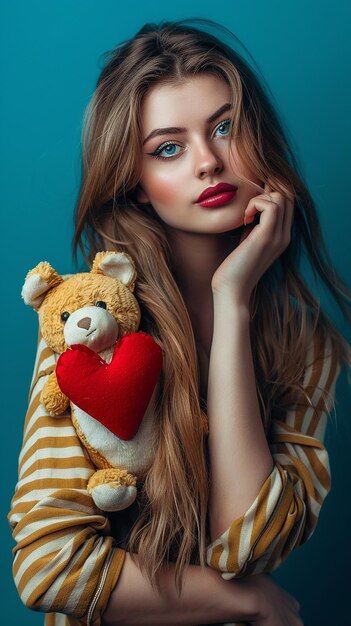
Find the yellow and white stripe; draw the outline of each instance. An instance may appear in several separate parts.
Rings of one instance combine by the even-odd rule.
[[[75,432],[69,414],[58,417],[50,417],[39,401],[40,392],[48,376],[55,367],[56,359],[52,351],[48,349],[44,341],[40,338],[31,387],[29,405],[26,417],[23,444],[19,460],[19,478],[9,514],[9,521],[13,529],[13,536],[17,544],[14,550],[15,559],[13,569],[15,582],[22,600],[26,606],[46,613],[46,626],[76,626],[84,624],[98,626],[112,590],[117,582],[124,558],[124,551],[114,546],[108,520],[95,506],[86,489],[87,481],[94,469]]]

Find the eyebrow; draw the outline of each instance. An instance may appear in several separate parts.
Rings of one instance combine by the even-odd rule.
[[[146,138],[143,142],[143,145],[153,137],[171,134],[180,134],[186,132],[186,128],[182,127],[166,127],[162,128],[158,128],[153,130]],[[223,105],[209,117],[206,121],[207,124],[209,124],[216,120],[219,116],[228,111],[233,107],[229,102]]]

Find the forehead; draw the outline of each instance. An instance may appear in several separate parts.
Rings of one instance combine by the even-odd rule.
[[[153,86],[144,97],[141,108],[141,119],[144,133],[146,134],[156,127],[167,126],[186,126],[194,119],[206,119],[224,104],[232,100],[230,87],[222,78],[209,74],[203,74],[173,84],[161,83]]]

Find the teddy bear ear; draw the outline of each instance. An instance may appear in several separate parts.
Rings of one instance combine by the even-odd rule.
[[[23,300],[24,298],[25,303],[37,310],[39,309],[48,291],[62,282],[63,282],[63,278],[56,272],[48,262],[40,262],[35,268],[28,272],[21,293]]]
[[[132,291],[133,291],[137,275],[134,262],[128,254],[123,252],[100,252],[96,254],[91,271],[95,273],[103,274],[110,277],[118,279]]]

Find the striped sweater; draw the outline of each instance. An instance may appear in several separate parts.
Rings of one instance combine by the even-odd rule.
[[[125,552],[115,544],[108,517],[96,508],[86,489],[87,482],[94,469],[75,432],[68,413],[59,418],[50,417],[39,402],[40,391],[55,366],[57,357],[40,337],[29,398],[29,405],[25,421],[23,445],[19,460],[19,478],[8,517],[16,544],[14,551],[14,579],[23,602],[29,607],[46,613],[45,626],[77,626],[82,623],[94,626],[99,626],[111,592],[117,582],[123,563]],[[278,567],[291,551],[309,538],[315,529],[321,505],[330,488],[328,455],[322,443],[325,431],[328,412],[332,409],[335,384],[339,369],[329,340],[315,359],[314,354],[316,343],[311,345],[304,375],[304,386],[312,395],[313,407],[302,397],[282,421],[275,420],[269,435],[269,443],[274,461],[274,468],[246,513],[234,521],[228,530],[207,547],[207,564],[221,571],[224,579],[247,574],[268,572]]]

